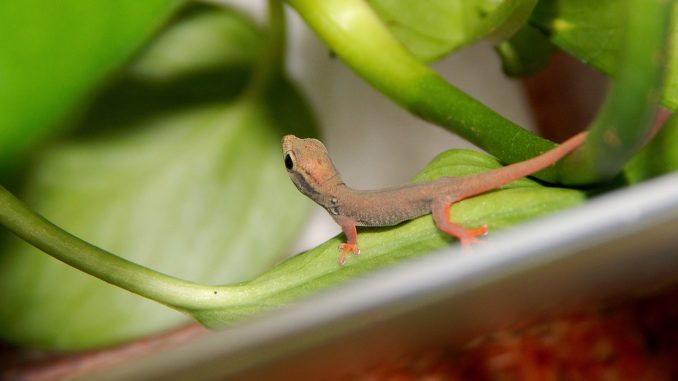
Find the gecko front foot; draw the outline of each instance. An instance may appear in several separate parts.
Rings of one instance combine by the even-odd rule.
[[[351,252],[355,255],[359,255],[360,251],[357,245],[357,244],[342,243],[338,246],[341,251],[338,258],[338,262],[340,265],[344,265],[346,259],[346,255],[350,252]]]

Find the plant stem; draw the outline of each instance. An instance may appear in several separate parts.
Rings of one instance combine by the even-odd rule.
[[[117,256],[75,237],[32,211],[3,187],[0,186],[0,223],[21,239],[59,260],[93,276],[134,293],[178,309],[191,309],[207,307],[214,298],[213,287],[202,286],[157,272]]]
[[[268,0],[268,28],[265,49],[261,57],[257,62],[254,74],[250,83],[244,94],[246,98],[256,98],[261,96],[261,93],[267,89],[271,83],[282,77],[284,65],[285,49],[286,41],[285,34],[286,23],[282,0]]]
[[[0,223],[18,237],[62,262],[109,283],[139,295],[184,312],[191,314],[194,318],[199,319],[201,311],[228,306],[242,302],[250,298],[237,286],[213,286],[201,285],[169,276],[124,259],[80,239],[65,231],[31,210],[0,185]],[[282,5],[279,0],[270,0],[271,31],[269,44],[253,81],[246,93],[246,98],[256,97],[281,75],[284,45],[284,15]]]
[[[418,60],[395,39],[364,0],[287,0],[336,54],[359,75],[398,104],[426,120],[451,130],[504,162],[515,162],[527,159],[554,147],[553,143],[538,137],[503,117],[449,83],[437,73]],[[539,178],[554,181],[558,177],[553,168],[540,172]]]
[[[565,175],[564,181],[569,184],[583,184],[604,181],[618,174],[631,157],[639,151],[652,133],[653,121],[660,98],[662,81],[665,75],[672,2],[655,0],[628,0],[625,35],[616,80],[595,120],[591,125],[588,139],[584,146],[574,154],[564,160],[560,165]]]

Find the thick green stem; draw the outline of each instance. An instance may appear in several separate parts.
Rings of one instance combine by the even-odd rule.
[[[672,2],[656,0],[628,0],[627,17],[624,42],[621,53],[616,80],[603,106],[591,126],[588,140],[582,148],[561,163],[565,176],[563,180],[569,184],[583,184],[604,181],[618,174],[631,157],[639,151],[652,133],[654,115],[660,98],[662,81],[665,73]]]
[[[356,72],[380,91],[402,106],[422,118],[449,129],[505,162],[517,162],[534,156],[553,147],[553,143],[538,137],[503,117],[447,82],[437,73],[418,60],[394,38],[364,0],[287,0],[337,55]],[[553,181],[558,178],[554,170],[545,170],[538,177]]]

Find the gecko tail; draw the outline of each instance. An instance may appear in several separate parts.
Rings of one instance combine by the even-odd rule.
[[[586,141],[587,132],[581,132],[554,148],[535,157],[503,167],[474,175],[466,176],[464,179],[465,198],[486,192],[500,187],[511,182],[535,173],[555,163],[582,145]]]

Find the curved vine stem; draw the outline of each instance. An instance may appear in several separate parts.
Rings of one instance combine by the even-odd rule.
[[[563,181],[568,184],[585,184],[604,181],[618,174],[633,155],[639,152],[653,132],[653,122],[661,95],[660,91],[665,74],[670,24],[673,2],[654,0],[628,0],[624,44],[622,48],[616,80],[597,116],[589,128],[589,136],[584,146],[573,155],[566,158],[560,165],[564,176]]]
[[[86,242],[70,234],[32,211],[3,187],[0,187],[0,223],[21,239],[59,260],[100,279],[134,293],[175,308],[186,309],[205,306],[211,297],[209,288],[168,276],[124,259]]]

